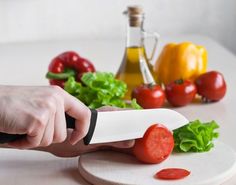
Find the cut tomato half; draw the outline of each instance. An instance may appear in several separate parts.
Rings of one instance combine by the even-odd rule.
[[[137,159],[145,163],[149,163],[154,164],[159,163],[166,159],[171,153],[173,149],[174,145],[174,141],[173,136],[171,131],[161,124],[154,124],[148,128],[143,137],[144,138],[137,139],[135,140],[135,144],[133,148],[133,152]]]

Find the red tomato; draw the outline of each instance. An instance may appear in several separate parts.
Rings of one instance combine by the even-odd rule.
[[[154,164],[159,163],[166,159],[171,153],[174,147],[174,141],[173,136],[171,131],[170,131],[164,126],[160,124],[154,124],[148,128],[143,137],[144,138],[137,139],[135,140],[135,144],[133,148],[133,153],[136,157],[139,160],[145,163],[149,163]]]
[[[144,84],[139,86],[134,89],[133,90],[131,94],[132,98],[134,98],[138,101],[136,102],[145,109],[153,108],[157,108],[162,107],[165,101],[165,94],[162,88],[158,85],[157,85]]]
[[[156,173],[155,177],[159,179],[171,180],[180,179],[185,177],[189,175],[190,173],[190,171],[184,169],[178,168],[167,168],[165,169],[164,169]]]
[[[197,87],[197,90],[198,94],[202,96],[204,102],[212,101],[218,101],[224,97],[226,92],[226,83],[222,74],[216,71],[211,71],[201,75],[196,79],[195,83]]]
[[[175,81],[170,83],[166,85],[165,91],[166,93],[166,97],[169,103],[173,106],[184,106],[190,103],[194,98],[196,94],[197,90],[195,84],[193,83],[189,80],[177,80]]]

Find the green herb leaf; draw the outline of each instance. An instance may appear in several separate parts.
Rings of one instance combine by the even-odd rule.
[[[93,109],[101,107],[106,105],[124,108],[128,107],[133,108],[140,108],[140,107],[136,102],[135,100],[132,100],[130,105],[129,105],[122,99],[124,96],[127,90],[127,85],[122,81],[115,79],[114,75],[112,73],[100,72],[93,73],[89,72],[90,73],[84,73],[81,79],[82,83],[82,84],[78,82],[75,81],[74,77],[70,77],[65,84],[64,88],[67,92],[76,97],[88,106]]]
[[[218,125],[215,121],[208,122],[206,123],[202,123],[198,120],[195,120],[184,126],[174,130],[173,133],[175,143],[175,147],[174,150],[178,152],[204,152],[209,151],[213,146],[214,148],[213,139],[218,137],[219,133],[214,130],[220,127]]]

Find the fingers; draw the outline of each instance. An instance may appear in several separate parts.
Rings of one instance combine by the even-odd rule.
[[[16,88],[15,92],[11,94],[10,101],[8,101],[9,107],[7,114],[7,121],[4,121],[2,129],[3,132],[15,134],[26,134],[27,136],[20,140],[9,143],[9,145],[18,148],[32,148],[36,147],[47,146],[53,143],[58,143],[62,142],[66,139],[67,135],[65,116],[65,112],[69,115],[75,118],[75,128],[72,132],[70,139],[70,143],[74,144],[86,136],[89,128],[90,122],[91,113],[90,109],[77,99],[66,92],[62,89],[58,87],[54,86],[48,87],[28,87],[20,88]],[[15,111],[15,113],[11,113]]]
[[[122,108],[115,107],[109,106],[105,106],[98,108],[97,111],[102,112],[109,111],[113,111],[122,110]]]
[[[54,129],[53,142],[54,143],[60,143],[64,141],[65,141],[65,140],[67,136],[67,132],[65,116],[64,103],[60,98],[57,102],[57,109],[55,117]]]
[[[104,149],[114,149],[112,148],[121,149],[125,149],[132,148],[134,146],[135,142],[135,140],[127,140],[125,141],[114,142],[106,143],[95,144],[91,144],[87,146],[86,145],[86,150],[90,151],[94,151]]]
[[[118,148],[130,148],[134,146],[135,142],[134,140],[128,140],[124,141],[116,142],[109,143],[105,143],[98,145],[100,146],[104,146]]]
[[[70,143],[73,145],[77,143],[80,140],[85,137],[89,129],[91,113],[90,109],[81,102],[74,97],[65,92],[63,93],[64,99],[64,103],[65,111],[66,113],[74,118],[75,118],[75,128],[72,133],[70,139]]]
[[[40,146],[48,146],[53,142],[54,124],[55,114],[55,113],[51,115],[53,116],[50,116],[47,124],[42,138],[40,144]]]
[[[128,110],[133,110],[130,108],[124,108],[109,106],[104,106],[97,109],[97,111],[101,112],[109,111],[113,111]]]
[[[73,145],[77,143],[80,140],[85,137],[89,129],[91,113],[89,109],[85,108],[82,108],[82,109],[78,115],[72,114],[70,113],[72,112],[66,112],[70,115],[73,116],[76,120],[75,124],[75,128],[72,133],[71,135],[70,142]]]
[[[132,154],[132,149],[133,151],[132,147],[134,146],[135,142],[135,140],[127,140],[125,141],[117,142],[109,143],[105,143],[100,146],[99,149],[110,150],[114,151],[119,152],[130,154]]]
[[[9,144],[10,146],[21,149],[26,149],[36,147],[41,145],[41,143],[46,127],[48,121],[47,118],[49,117],[44,115],[46,114],[42,114],[42,116],[38,116],[38,118],[37,119],[34,114],[34,117],[33,117],[30,125],[27,129],[27,135],[25,138],[11,142]]]
[[[67,135],[66,130],[66,125],[64,109],[64,102],[63,98],[60,94],[60,90],[54,88],[50,89],[50,91],[46,93],[44,97],[37,97],[34,101],[33,107],[29,110],[23,114],[25,118],[24,119],[27,125],[26,129],[24,134],[28,135],[25,138],[9,143],[10,146],[17,148],[25,149],[37,147],[43,147],[48,146],[53,143],[57,143],[65,141]]]

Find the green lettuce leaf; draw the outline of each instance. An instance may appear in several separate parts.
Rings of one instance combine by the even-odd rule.
[[[205,152],[209,151],[213,146],[214,148],[213,139],[218,137],[219,133],[214,130],[220,127],[218,125],[215,121],[208,122],[206,123],[202,123],[198,120],[195,120],[184,126],[174,130],[173,133],[175,144],[174,150],[178,152]]]
[[[127,90],[127,85],[122,81],[115,79],[114,75],[112,73],[100,72],[93,73],[89,72],[90,73],[84,73],[81,79],[82,83],[76,82],[74,78],[75,77],[70,77],[66,82],[64,88],[66,91],[80,100],[89,107],[95,109],[106,105],[124,108],[130,107],[131,108],[140,109],[141,107],[137,104],[135,100],[132,100],[130,104],[126,103],[122,98],[123,98]]]

